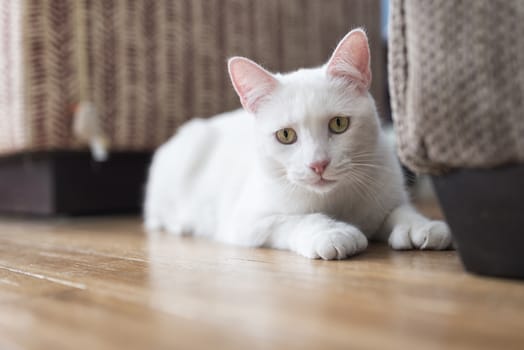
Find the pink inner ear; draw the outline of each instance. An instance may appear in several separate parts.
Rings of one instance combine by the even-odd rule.
[[[330,75],[356,81],[368,89],[371,83],[370,58],[369,47],[366,35],[362,30],[358,29],[352,31],[340,42],[328,64],[327,71]]]
[[[268,72],[257,64],[252,61],[242,57],[234,57],[229,60],[229,71],[232,82],[236,92],[238,94],[242,104],[248,111],[255,113],[259,106],[261,101],[273,92],[278,84],[277,80]]]

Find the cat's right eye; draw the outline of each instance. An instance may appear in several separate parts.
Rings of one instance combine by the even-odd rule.
[[[290,128],[284,128],[279,130],[274,134],[279,142],[283,144],[287,145],[295,143],[297,139],[297,135],[294,129]]]

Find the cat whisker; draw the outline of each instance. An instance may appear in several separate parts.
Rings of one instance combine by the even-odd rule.
[[[385,209],[382,202],[380,201],[378,196],[380,188],[380,184],[375,177],[373,177],[367,173],[352,169],[347,175],[347,179],[352,180],[355,185],[360,188],[363,193],[364,197],[373,202],[381,209],[383,210]]]
[[[359,167],[363,167],[368,168],[380,170],[387,173],[396,173],[389,167],[385,166],[376,164],[362,163],[353,163],[353,164],[355,168]]]

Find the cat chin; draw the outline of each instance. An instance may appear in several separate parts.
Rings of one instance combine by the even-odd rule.
[[[308,192],[316,194],[320,194],[324,195],[330,192],[338,186],[339,181],[335,180],[331,180],[322,178],[310,179],[295,179],[288,177],[288,181],[292,186],[296,186]]]
[[[332,192],[333,190],[336,186],[334,185],[328,185],[326,186],[321,186],[323,187],[317,186],[309,186],[308,189],[310,192],[321,195],[325,195]]]
[[[303,184],[304,187],[309,191],[318,194],[326,194],[332,191],[337,186],[337,182],[336,181],[328,180],[321,180],[315,183],[311,183]]]

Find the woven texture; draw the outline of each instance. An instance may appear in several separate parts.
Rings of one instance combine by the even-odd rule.
[[[393,115],[397,134],[399,154],[404,163],[417,172],[439,172],[458,167],[490,167],[506,163],[524,161],[524,39],[524,0],[392,0],[391,6],[389,49],[389,78]]]
[[[23,148],[29,141],[27,133],[24,126],[25,122],[23,108],[22,49],[22,9],[21,2],[15,1],[4,1],[0,0],[0,113],[0,153],[7,148],[16,149]]]
[[[380,103],[382,92],[382,51],[378,17],[380,1],[354,0],[187,0],[26,0],[21,1],[0,1],[0,25],[3,45],[9,48],[6,61],[1,61],[1,78],[8,77],[6,90],[0,90],[0,153],[23,151],[77,149],[84,146],[75,137],[72,130],[72,106],[83,100],[92,101],[100,115],[102,128],[110,141],[110,150],[152,150],[171,136],[181,123],[194,116],[205,117],[240,106],[227,76],[226,61],[228,56],[243,55],[253,58],[271,70],[284,71],[325,62],[338,41],[352,27],[365,25],[371,38],[375,78],[374,92]],[[4,101],[11,100],[16,93],[18,104],[11,102],[7,108]]]

